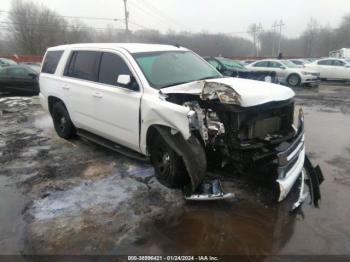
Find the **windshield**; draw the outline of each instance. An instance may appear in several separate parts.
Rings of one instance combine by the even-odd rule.
[[[298,68],[298,66],[292,62],[287,60],[284,60],[280,62],[288,68]]]
[[[190,51],[164,51],[158,52],[137,53],[133,55],[138,64],[151,86],[157,89],[203,79],[218,78],[222,77],[220,73],[213,68],[206,62]]]
[[[227,67],[232,68],[245,69],[245,67],[240,63],[234,60],[229,59],[225,58],[219,58],[221,57],[215,59],[217,59],[218,60]]]

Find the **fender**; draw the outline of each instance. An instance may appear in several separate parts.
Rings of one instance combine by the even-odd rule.
[[[156,129],[163,138],[168,144],[178,155],[182,157],[187,171],[189,175],[191,180],[191,184],[192,192],[194,192],[199,185],[203,180],[206,174],[207,166],[206,154],[204,149],[202,145],[198,139],[192,134],[189,139],[185,140],[181,133],[177,132],[176,134],[172,135],[170,129],[165,127],[159,126],[155,126]]]

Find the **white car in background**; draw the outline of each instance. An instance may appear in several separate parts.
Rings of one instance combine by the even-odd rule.
[[[319,73],[310,69],[302,68],[287,60],[269,59],[259,60],[245,67],[252,69],[259,71],[259,70],[264,71],[275,71],[280,82],[281,83],[286,84],[292,87],[304,86],[302,85],[307,84],[317,86],[320,80]]]
[[[305,65],[307,69],[309,69],[317,71],[320,73],[320,77],[321,79],[330,80],[338,80],[349,81],[350,79],[350,59],[327,58],[324,58]]]

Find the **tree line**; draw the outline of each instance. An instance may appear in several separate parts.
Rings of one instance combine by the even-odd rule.
[[[254,43],[249,39],[218,33],[209,33],[205,32],[197,33],[169,31],[165,33],[150,29],[144,29],[126,32],[121,29],[117,29],[111,26],[104,28],[95,28],[87,25],[78,20],[71,21],[44,5],[35,3],[30,1],[14,0],[8,14],[0,13],[1,26],[0,55],[11,55],[15,53],[21,55],[43,55],[47,47],[72,43],[99,42],[136,42],[170,44],[178,44],[193,50],[203,56],[249,57],[254,55]],[[329,51],[345,47],[350,47],[350,15],[346,15],[339,26],[335,28],[320,26],[316,20],[311,19],[303,33],[298,38],[288,38],[282,35],[281,40],[281,51],[285,56],[306,57],[316,57],[327,56]],[[274,42],[280,36],[271,31],[265,31],[259,34],[259,54],[266,57],[276,55],[272,52]],[[6,19],[1,17],[6,15]]]

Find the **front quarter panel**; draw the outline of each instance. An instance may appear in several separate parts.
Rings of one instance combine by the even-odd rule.
[[[172,128],[175,132],[177,131],[181,133],[185,140],[188,140],[191,135],[187,115],[190,110],[189,108],[182,106],[160,99],[159,94],[144,94],[141,105],[141,121],[140,148],[143,154],[147,154],[147,147],[146,143],[147,133],[148,129],[153,125],[157,125],[166,126]]]

